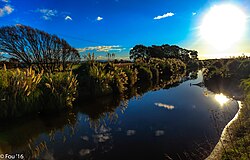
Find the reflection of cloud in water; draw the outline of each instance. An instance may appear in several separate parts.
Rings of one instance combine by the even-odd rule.
[[[81,149],[79,152],[80,156],[85,156],[90,154],[91,152],[91,150],[89,149]]]
[[[196,109],[196,105],[192,105],[192,109]]]
[[[82,136],[81,139],[83,139],[85,141],[89,141],[89,140],[88,136]]]
[[[95,133],[97,134],[93,135],[93,137],[95,142],[98,143],[102,143],[106,142],[106,141],[111,139],[112,138],[110,133],[108,133],[112,130],[110,128],[106,128],[103,124],[100,128],[95,130]]]
[[[171,110],[175,108],[173,105],[169,105],[161,103],[154,103],[155,105],[159,107],[163,107],[169,110]]]
[[[111,135],[107,133],[103,133],[105,134],[101,134],[93,135],[93,137],[95,142],[103,143],[110,139],[111,139]]]
[[[130,136],[135,135],[136,131],[134,130],[128,130],[127,132],[127,136]]]
[[[155,131],[155,136],[162,136],[166,133],[162,130],[159,130]]]
[[[108,128],[106,128],[103,124],[100,128],[96,129],[95,130],[96,133],[105,133],[110,131],[112,129]]]

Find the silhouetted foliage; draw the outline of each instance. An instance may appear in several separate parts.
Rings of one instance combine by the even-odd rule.
[[[0,61],[3,61],[4,56],[2,55],[4,54],[0,53]]]
[[[141,45],[137,45],[133,48],[130,51],[130,59],[132,59],[136,61],[137,59],[142,58],[142,59],[147,61],[151,58],[161,58],[159,59],[166,58],[173,58],[180,59],[184,62],[188,62],[192,60],[198,60],[198,52],[194,50],[188,50],[175,45],[171,45],[165,44],[160,46],[154,45],[148,47]]]
[[[148,53],[148,48],[146,46],[142,45],[137,45],[132,49],[130,51],[130,59],[131,59],[135,60],[140,58],[145,59],[149,58]]]
[[[31,28],[32,27],[21,25],[17,25],[15,26],[9,26],[0,28],[0,52],[6,53],[24,63],[28,66],[35,64],[38,69],[43,70],[48,72],[52,72],[56,70],[61,70],[59,69],[65,70],[70,62],[71,63],[76,62],[80,60],[80,56],[77,50],[70,46],[65,40],[61,39],[55,35],[52,35],[40,30]]]

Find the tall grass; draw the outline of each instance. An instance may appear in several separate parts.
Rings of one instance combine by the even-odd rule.
[[[20,70],[20,69],[11,70],[7,70],[5,66],[0,71],[0,118],[18,117],[28,113],[35,112],[39,112],[44,110],[53,108],[54,109],[62,108],[68,106],[73,107],[73,102],[77,95],[77,89],[78,83],[76,79],[76,76],[71,73],[73,72],[67,72],[50,74],[46,74],[42,71],[37,74],[32,68]]]
[[[54,74],[50,73],[46,74],[43,78],[43,83],[46,87],[42,86],[43,94],[43,99],[45,103],[46,101],[44,108],[54,109],[58,109],[68,107],[73,107],[73,103],[75,100],[77,96],[78,92],[78,82],[75,75],[72,74],[72,71],[68,72],[62,72]]]
[[[4,69],[0,71],[0,97],[1,95],[0,108],[1,112],[0,113],[0,117],[17,116],[21,115],[25,113],[38,110],[38,108],[32,106],[37,106],[38,101],[39,103],[39,98],[42,93],[41,92],[38,88],[38,84],[39,85],[43,75],[43,71],[40,73],[36,74],[34,70],[31,68],[24,70],[21,71],[20,69],[12,70],[7,70],[5,66],[4,65]]]
[[[153,58],[146,62],[142,60],[138,60],[132,65],[125,65],[120,67],[111,62],[105,63],[96,62],[93,57],[89,54],[86,62],[82,64],[79,68],[73,71],[79,75],[78,79],[80,83],[80,91],[81,95],[91,97],[101,96],[111,94],[124,94],[127,89],[132,87],[138,84],[148,83],[149,85],[152,81],[159,82],[160,77],[166,77],[163,79],[167,79],[174,74],[185,72],[186,66],[181,60],[175,59],[161,59]]]

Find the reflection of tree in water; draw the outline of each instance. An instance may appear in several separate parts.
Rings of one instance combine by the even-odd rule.
[[[123,114],[128,106],[128,101],[132,98],[138,99],[143,96],[143,94],[147,93],[149,91],[155,91],[159,90],[163,88],[166,89],[177,86],[182,82],[186,80],[186,79],[182,77],[185,77],[185,73],[181,74],[176,74],[170,77],[167,77],[165,80],[161,79],[158,84],[151,81],[146,81],[142,84],[138,84],[135,86],[128,89],[123,95],[119,95],[115,96],[113,95],[102,97],[96,98],[89,101],[83,100],[85,101],[79,101],[78,104],[79,111],[83,113],[84,114],[88,115],[88,120],[90,124],[91,127],[96,128],[100,126],[103,124],[107,123],[107,119],[109,123],[115,123],[118,118],[117,109],[121,111]]]
[[[0,153],[16,153],[18,150],[18,153],[25,153],[25,157],[30,157],[31,159],[37,157],[42,152],[48,148],[45,141],[40,142],[36,143],[36,139],[42,134],[46,134],[52,137],[55,131],[63,130],[66,125],[74,126],[76,122],[75,114],[69,113],[59,113],[55,116],[42,116],[32,117],[20,119],[17,121],[2,123],[0,133]]]
[[[124,96],[117,96],[109,95],[111,96],[107,96],[98,98],[88,101],[85,100],[81,102],[79,100],[77,107],[79,112],[80,112],[87,115],[90,122],[93,123],[97,123],[107,117],[111,122],[116,120],[118,115],[116,113],[116,109],[118,109],[118,108],[123,112],[124,112],[128,105],[127,102],[129,101],[126,99],[122,97]],[[92,125],[95,126],[94,124]]]
[[[212,77],[210,78],[208,78],[204,79],[204,83],[206,88],[211,91],[218,94],[223,93],[223,94],[238,100],[239,99],[240,101],[243,97],[243,92],[239,85],[240,84],[239,79],[228,78]]]
[[[53,116],[41,116],[26,118],[16,121],[3,124],[0,131],[0,153],[25,153],[26,157],[30,157],[30,159],[38,158],[46,153],[47,153],[48,147],[45,141],[39,138],[43,134],[48,135],[49,138],[48,141],[53,142],[58,141],[58,137],[56,137],[56,133],[60,134],[63,142],[68,141],[75,134],[77,122],[77,118],[76,113],[80,112],[88,116],[87,120],[91,127],[95,132],[93,136],[96,142],[107,142],[105,149],[106,150],[112,146],[109,142],[112,138],[110,132],[109,124],[115,124],[119,118],[117,113],[121,113],[123,114],[128,106],[129,99],[134,98],[138,99],[144,94],[149,91],[154,90],[158,90],[162,88],[170,88],[179,85],[183,81],[183,77],[185,77],[185,74],[180,74],[178,75],[174,75],[170,77],[166,80],[159,80],[159,83],[151,82],[140,85],[135,86],[129,89],[125,94],[116,96],[112,95],[93,99],[88,101],[84,100],[77,103],[74,111],[70,112],[58,113],[53,113]],[[66,132],[66,127],[70,133]],[[65,138],[68,137],[69,139]]]

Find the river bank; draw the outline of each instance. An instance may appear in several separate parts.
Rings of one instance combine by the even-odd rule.
[[[224,93],[230,97],[239,101],[240,100],[239,110],[235,116],[227,125],[224,129],[222,133],[219,141],[207,159],[226,159],[224,160],[233,159],[250,159],[249,152],[250,154],[250,115],[249,103],[250,99],[250,89],[249,69],[249,59],[234,59],[225,61],[221,60],[214,61],[207,65],[207,69],[205,73],[205,83],[209,89],[216,93]]]
[[[230,145],[233,145],[232,138],[233,138],[232,131],[233,133],[236,129],[237,122],[238,124],[240,120],[241,119],[239,119],[242,113],[242,111],[243,105],[241,101],[238,101],[239,109],[239,110],[232,120],[224,127],[226,128],[224,128],[218,143],[216,145],[211,153],[206,159],[207,160],[217,160],[222,159],[223,155],[226,150],[230,148]]]

